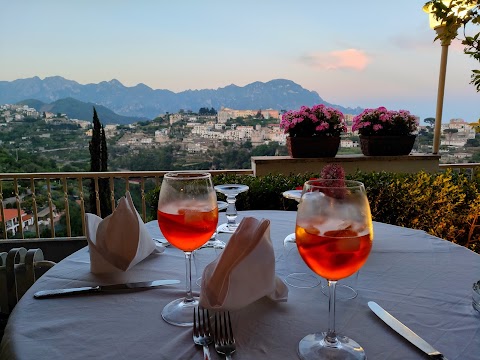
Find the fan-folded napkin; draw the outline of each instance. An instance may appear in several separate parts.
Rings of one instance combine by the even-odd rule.
[[[112,214],[103,219],[96,215],[89,213],[85,214],[86,220],[87,239],[89,248],[91,268],[91,272],[96,274],[126,271],[144,259],[156,249],[156,245],[136,209],[129,192],[125,196],[120,199],[117,207]]]
[[[214,261],[206,266],[203,273],[200,297],[200,304],[206,308],[221,308],[227,310],[235,310],[246,306],[265,296],[275,301],[287,301],[288,289],[281,279],[275,275],[275,259],[273,247],[270,236],[270,221],[265,219],[259,220],[252,217],[246,217],[242,221],[219,257]]]

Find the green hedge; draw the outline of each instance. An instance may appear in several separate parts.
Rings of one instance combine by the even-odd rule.
[[[381,172],[365,173],[359,172],[346,178],[364,182],[366,188],[374,221],[423,230],[431,234],[467,247],[472,250],[480,253],[480,228],[478,216],[480,212],[480,176],[472,180],[464,174],[449,171],[432,174],[422,172],[411,174],[405,174]],[[318,173],[311,174],[271,175],[260,177],[255,177],[247,175],[217,175],[213,177],[214,184],[239,183],[249,185],[249,190],[237,196],[237,210],[287,210],[296,211],[297,203],[293,200],[286,199],[282,196],[282,192],[293,189],[313,177],[318,177]],[[157,217],[155,212],[159,188],[147,193],[147,200],[152,210],[151,217]],[[219,199],[223,200],[220,194]]]
[[[480,177],[472,180],[466,175],[449,171],[442,173],[429,174],[424,172],[412,174],[376,173],[367,174],[357,173],[356,178],[365,184],[374,220],[390,224],[423,230],[431,234],[464,246],[480,253],[480,228],[478,218],[480,211]]]

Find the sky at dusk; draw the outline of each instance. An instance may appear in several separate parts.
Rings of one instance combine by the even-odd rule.
[[[76,1],[54,0],[0,0],[0,80],[9,81],[21,78],[59,76],[85,84],[117,79],[127,87],[143,83],[154,89],[167,89],[176,92],[191,89],[214,89],[232,84],[244,86],[255,81],[267,81],[280,78],[292,80],[307,89],[315,91],[326,101],[347,107],[370,107],[385,106],[391,110],[406,109],[422,119],[435,116],[441,47],[439,42],[433,42],[436,33],[428,27],[428,15],[421,10],[426,1],[410,0],[395,1],[357,0],[332,1],[320,0],[202,0],[86,0]],[[480,117],[480,95],[470,83],[471,70],[480,66],[465,54],[459,42],[450,45],[449,51],[443,119],[462,118],[472,123]]]

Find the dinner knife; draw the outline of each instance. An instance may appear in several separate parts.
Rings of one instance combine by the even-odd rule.
[[[154,288],[160,286],[176,284],[181,282],[178,280],[154,280],[156,281],[138,282],[120,284],[106,285],[101,285],[82,287],[61,289],[45,290],[39,291],[34,294],[34,298],[39,299],[53,297],[91,293],[110,292],[126,290]]]
[[[448,360],[447,358],[409,328],[394,317],[375,302],[369,300],[368,304],[369,308],[382,320],[394,330],[414,345],[424,352],[429,355],[430,358],[440,360]]]

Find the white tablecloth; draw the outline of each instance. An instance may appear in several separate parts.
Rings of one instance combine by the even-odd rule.
[[[161,359],[168,360],[203,359],[201,349],[193,345],[191,328],[177,327],[165,323],[160,316],[163,306],[172,300],[183,296],[185,287],[185,265],[183,252],[170,247],[162,254],[153,254],[120,277],[99,277],[89,273],[89,256],[85,248],[63,260],[39,279],[20,301],[11,315],[0,349],[0,359]],[[354,339],[363,346],[370,360],[403,359],[425,359],[424,355],[389,328],[369,310],[366,302],[373,299],[452,360],[480,359],[480,314],[473,310],[471,292],[473,282],[480,279],[480,256],[464,248],[419,231],[374,223],[375,237],[373,249],[368,261],[353,281],[359,295],[353,300],[339,300],[337,304],[337,331]],[[296,359],[297,342],[308,333],[327,330],[329,300],[322,294],[321,287],[302,289],[290,288],[288,303],[276,303],[263,299],[232,314],[237,344],[235,359]],[[37,290],[129,281],[144,281],[163,278],[181,279],[181,284],[141,292],[93,295],[37,300],[31,296]],[[271,233],[277,258],[276,271],[282,277],[287,274],[282,254],[284,236],[294,231],[295,212],[271,211],[248,211],[240,213],[240,218],[245,215],[271,219]],[[212,349],[213,360],[221,358]],[[224,233],[220,238],[229,239]],[[220,221],[226,221],[222,213]],[[198,295],[198,286],[193,288]]]

